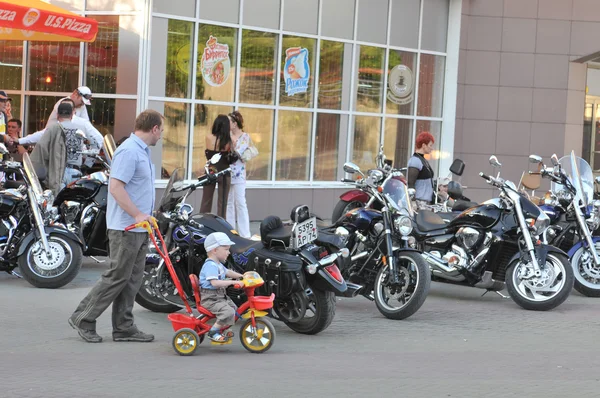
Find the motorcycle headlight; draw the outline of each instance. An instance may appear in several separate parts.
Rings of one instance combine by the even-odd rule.
[[[396,230],[402,235],[405,236],[409,235],[412,232],[413,228],[412,222],[410,218],[406,216],[398,216],[400,217],[395,217],[394,222]]]
[[[538,236],[543,234],[547,230],[551,223],[550,217],[543,212],[540,212],[540,214],[534,222],[533,219],[528,219],[527,221],[533,231],[534,235]]]

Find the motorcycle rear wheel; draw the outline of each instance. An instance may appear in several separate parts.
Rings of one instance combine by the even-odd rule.
[[[575,290],[588,297],[600,297],[600,269],[597,268],[591,255],[582,244],[579,249],[574,253],[571,259],[575,280],[574,286]],[[600,252],[600,242],[595,243],[596,250]],[[597,281],[595,283],[591,281]]]
[[[303,319],[297,322],[286,322],[286,325],[296,332],[304,334],[313,335],[325,330],[331,323],[335,316],[336,303],[335,300],[335,294],[330,291],[324,291],[310,288],[310,293],[308,294],[309,302],[309,309],[306,313],[312,312],[314,316],[308,317],[305,315]]]

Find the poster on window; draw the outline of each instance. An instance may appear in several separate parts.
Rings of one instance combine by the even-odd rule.
[[[305,48],[297,47],[287,48],[284,67],[285,91],[288,96],[292,96],[298,93],[303,93],[307,92],[310,73],[310,69],[308,60],[309,54],[308,50]]]
[[[211,86],[218,87],[222,85],[227,81],[230,71],[230,67],[229,48],[227,44],[218,43],[218,39],[211,35],[206,43],[206,47],[204,50],[201,61],[201,67],[204,80]]]
[[[397,65],[390,71],[388,79],[388,86],[389,90],[386,97],[392,102],[401,105],[410,103],[413,99],[413,73],[409,67],[405,65]]]

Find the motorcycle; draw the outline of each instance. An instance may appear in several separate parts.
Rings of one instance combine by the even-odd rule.
[[[543,235],[544,243],[553,245],[562,249],[569,254],[575,278],[574,288],[581,293],[590,297],[600,297],[600,237],[593,237],[591,231],[597,230],[600,223],[600,201],[593,201],[594,180],[591,167],[584,159],[576,157],[573,150],[570,155],[564,157],[559,160],[555,154],[551,158],[554,167],[548,168],[544,165],[541,157],[534,155],[530,155],[530,162],[540,165],[540,173],[542,178],[550,179],[552,184],[551,191],[546,194],[540,207],[550,217],[552,224]]]
[[[555,247],[543,244],[539,239],[550,226],[550,218],[523,194],[519,193],[514,183],[501,178],[499,171],[496,177],[480,174],[487,182],[500,190],[499,196],[467,210],[449,221],[430,211],[421,210],[417,215],[413,235],[416,240],[415,244],[432,268],[432,280],[480,288],[502,295],[499,291],[506,286],[513,301],[524,309],[541,311],[553,309],[566,300],[574,284],[574,276],[567,254]],[[493,155],[489,163],[498,169],[501,165]]]
[[[116,146],[112,135],[108,134],[104,137],[104,151],[106,159],[99,155],[98,151],[86,150],[79,152],[84,156],[94,159],[102,165],[103,169],[73,181],[58,193],[53,204],[58,210],[57,221],[65,225],[69,230],[77,235],[84,244],[84,255],[88,256],[98,263],[102,262],[93,256],[108,256],[108,241],[106,231],[106,212],[108,193],[108,185],[110,169],[110,165]]]
[[[376,169],[368,171],[367,178],[354,163],[346,163],[343,170],[347,173],[361,175],[360,188],[365,191],[378,202],[383,204],[381,211],[365,207],[360,207],[349,211],[330,227],[323,228],[319,233],[318,244],[340,249],[347,248],[352,256],[344,261],[341,274],[345,279],[363,286],[362,295],[374,301],[381,314],[390,319],[402,320],[415,313],[423,304],[429,291],[431,277],[428,265],[417,250],[408,247],[407,240],[412,230],[414,214],[410,202],[407,186],[401,179],[402,175],[397,171],[391,172],[385,177],[382,171]]]
[[[211,214],[191,215],[194,209],[184,201],[197,188],[213,181],[228,170],[215,174],[210,174],[206,166],[206,174],[195,183],[186,185],[183,181],[185,170],[177,169],[172,174],[156,215],[161,231],[165,237],[173,265],[188,297],[193,297],[188,275],[198,275],[206,256],[203,243],[206,236],[214,232],[225,232],[235,244],[230,249],[231,253],[226,266],[239,272],[256,271],[264,278],[265,284],[256,290],[259,295],[275,294],[272,315],[296,332],[307,334],[316,334],[327,328],[335,316],[335,295],[354,296],[361,287],[346,283],[336,264],[337,259],[348,253],[343,250],[330,254],[312,242],[317,238],[316,219],[310,216],[307,206],[296,206],[292,212],[293,225],[284,226],[279,217],[269,216],[260,225],[261,241],[241,238],[223,218]],[[183,308],[170,275],[166,272],[164,262],[152,251],[148,256],[142,286],[136,298],[137,303],[152,311],[169,313]],[[228,288],[228,294],[238,306],[246,301],[244,291]],[[219,160],[212,158],[210,162],[215,163]]]
[[[5,181],[4,188],[0,193],[0,269],[18,277],[22,277],[34,286],[41,288],[59,288],[73,280],[82,266],[82,243],[78,237],[63,226],[52,222],[56,210],[52,207],[53,197],[51,190],[43,191],[28,154],[24,153],[22,163],[8,161],[0,162],[0,171],[6,176],[19,176],[15,179]],[[0,144],[0,153],[4,154],[9,153],[4,146]],[[20,272],[14,271],[18,267]]]

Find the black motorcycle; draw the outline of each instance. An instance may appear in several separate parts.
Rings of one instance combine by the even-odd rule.
[[[347,250],[341,250],[331,253],[312,243],[317,238],[316,219],[310,216],[308,206],[296,206],[292,212],[293,225],[284,225],[279,217],[269,216],[260,224],[261,241],[241,238],[223,218],[210,214],[191,216],[193,208],[184,201],[197,188],[213,181],[223,172],[212,175],[208,173],[193,184],[184,184],[185,170],[176,169],[171,176],[157,214],[159,225],[168,245],[172,262],[189,297],[193,294],[189,279],[190,274],[198,275],[206,257],[203,243],[206,236],[214,232],[225,232],[235,244],[230,250],[231,255],[226,266],[241,273],[252,270],[258,272],[265,280],[265,284],[257,290],[256,295],[269,295],[275,292],[274,312],[273,316],[284,322],[294,331],[307,334],[317,334],[329,326],[335,316],[335,295],[354,296],[361,287],[346,283],[336,264],[337,259],[347,254]],[[136,299],[137,303],[150,310],[160,312],[173,312],[183,308],[173,284],[162,260],[152,252],[148,255],[143,285]],[[234,302],[239,305],[246,300],[243,291],[229,288],[228,293]]]
[[[479,173],[487,182],[500,190],[500,196],[467,210],[455,217],[448,219],[430,211],[422,210],[417,214],[413,234],[415,247],[419,247],[432,269],[432,280],[481,288],[499,293],[506,286],[511,297],[522,308],[532,310],[551,310],[567,300],[574,283],[574,276],[567,254],[553,246],[542,244],[539,238],[550,227],[550,219],[542,210],[519,191],[513,182],[502,179],[499,174],[495,177]],[[493,155],[489,162],[495,167],[502,166]]]
[[[400,172],[392,170],[386,175],[379,169],[369,170],[366,177],[354,163],[345,163],[344,172],[361,175],[360,189],[366,192],[378,203],[382,204],[382,210],[364,207],[360,207],[349,211],[331,226],[323,228],[319,234],[318,244],[333,247],[349,249],[351,257],[343,260],[342,274],[347,280],[365,286],[361,293],[370,300],[374,300],[379,311],[389,319],[404,319],[412,315],[422,306],[429,292],[431,277],[428,265],[417,250],[408,247],[407,239],[412,230],[413,214],[406,185]]]
[[[108,184],[110,169],[110,163],[116,147],[112,135],[108,134],[104,138],[104,158],[96,151],[88,150],[80,152],[83,156],[95,159],[97,163],[102,164],[102,170],[91,173],[74,181],[59,192],[54,202],[54,206],[58,209],[57,221],[63,224],[72,232],[78,235],[85,245],[83,254],[100,263],[94,256],[108,256],[108,245],[106,219],[106,212],[108,193]]]
[[[80,270],[82,263],[82,243],[77,236],[59,224],[52,223],[56,210],[52,207],[53,197],[51,190],[43,191],[27,152],[23,156],[23,163],[6,161],[0,162],[0,174],[3,174],[3,188],[0,192],[0,269],[16,276],[22,277],[34,286],[42,288],[59,288],[73,280]],[[0,145],[0,153],[5,154],[6,150]],[[20,272],[14,271],[18,267]]]

